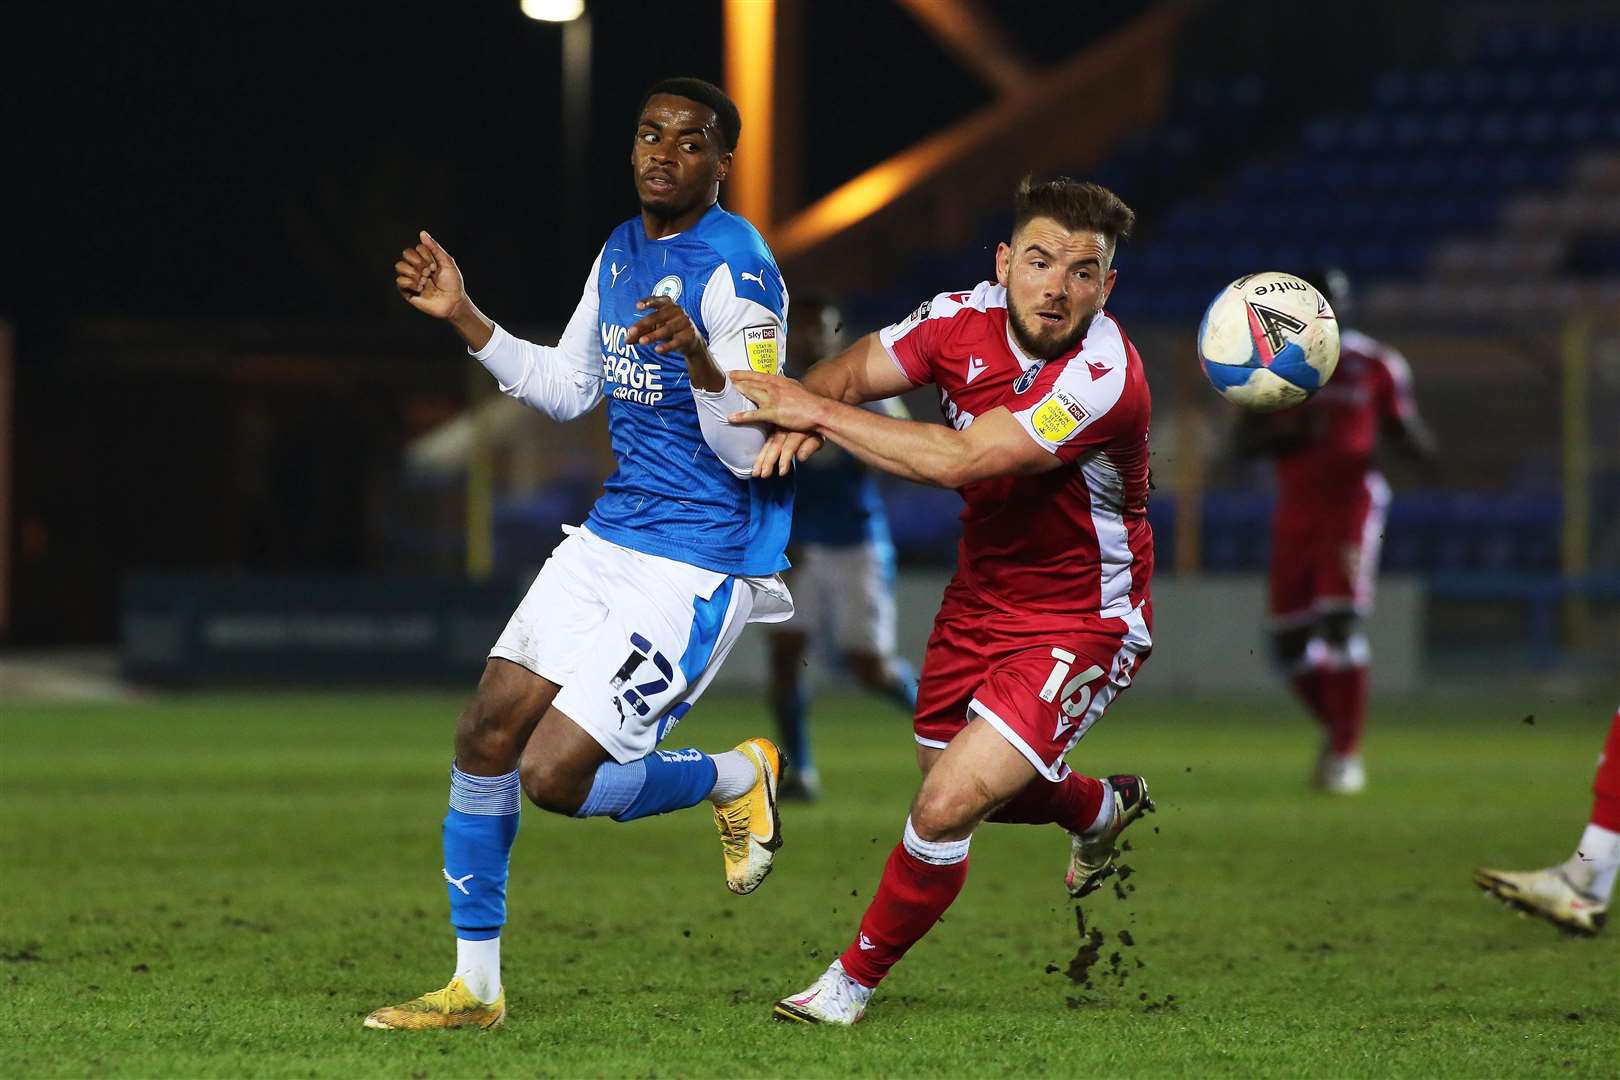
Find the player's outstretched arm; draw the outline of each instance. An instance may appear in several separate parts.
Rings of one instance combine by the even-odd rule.
[[[1001,406],[981,416],[963,432],[938,424],[897,419],[811,393],[791,379],[748,372],[733,372],[733,381],[758,408],[732,416],[732,423],[769,422],[786,429],[817,434],[830,439],[868,465],[912,481],[954,488],[997,476],[1034,474],[1059,467],[1064,461],[1037,445],[1010,412]]]
[[[395,265],[396,285],[404,299],[419,311],[450,323],[479,362],[497,379],[500,391],[562,422],[588,412],[600,399],[601,372],[599,359],[593,349],[597,303],[595,280],[598,268],[593,266],[582,297],[557,346],[545,346],[511,336],[478,310],[466,293],[465,283],[456,261],[425,231],[420,231],[418,244],[404,250]]]
[[[396,285],[404,299],[416,309],[436,318],[448,321],[473,352],[484,349],[494,332],[495,324],[480,312],[467,295],[463,277],[456,262],[427,231],[421,230],[417,244],[404,250],[395,265]]]
[[[859,339],[842,352],[811,367],[800,385],[812,393],[846,404],[859,405],[869,401],[891,399],[914,387],[898,368],[883,347],[876,333],[870,333]],[[800,431],[778,430],[767,439],[756,460],[753,471],[754,476],[787,475],[795,461],[805,461],[823,444],[820,435]]]

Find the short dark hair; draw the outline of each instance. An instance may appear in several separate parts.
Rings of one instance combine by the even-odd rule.
[[[691,77],[676,77],[659,81],[647,90],[638,107],[638,116],[652,96],[666,94],[687,98],[709,107],[715,114],[725,152],[734,151],[740,134],[741,120],[737,106],[723,90],[708,81]]]
[[[1128,238],[1135,224],[1135,212],[1110,190],[1095,183],[1064,177],[1038,182],[1026,175],[1019,183],[1014,200],[1014,236],[1030,220],[1037,217],[1049,217],[1068,230],[1091,230],[1101,233],[1108,242],[1111,254],[1121,239]]]

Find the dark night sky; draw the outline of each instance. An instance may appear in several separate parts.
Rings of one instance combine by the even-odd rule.
[[[11,38],[13,85],[24,88],[10,119],[22,151],[13,160],[14,281],[0,309],[20,325],[24,343],[81,315],[180,318],[334,317],[400,315],[389,268],[398,248],[424,224],[456,254],[485,310],[518,323],[561,319],[570,310],[593,252],[557,250],[565,208],[560,204],[559,29],[522,18],[516,0],[429,4],[409,0],[389,4],[37,5],[29,31]],[[990,100],[982,84],[953,63],[899,8],[882,0],[814,0],[807,24],[807,193],[815,195]],[[595,239],[634,210],[624,163],[634,109],[646,84],[672,74],[721,75],[720,0],[678,3],[589,0],[595,23],[589,234]],[[1059,60],[1148,4],[1115,5],[1107,21],[1088,13],[1083,34],[1070,34],[1072,4],[1028,0],[1003,14],[1031,60]]]

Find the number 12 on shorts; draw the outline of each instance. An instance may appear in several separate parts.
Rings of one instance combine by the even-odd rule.
[[[1059,701],[1061,712],[1053,738],[1059,738],[1064,730],[1072,726],[1072,719],[1082,717],[1091,704],[1092,693],[1089,683],[1103,674],[1103,669],[1094,664],[1069,678],[1071,669],[1076,659],[1075,654],[1055,647],[1050,651],[1055,661],[1053,668],[1040,692],[1040,699],[1048,702]]]
[[[632,651],[610,684],[613,691],[618,692],[642,663],[650,660],[661,674],[662,678],[656,678],[622,691],[618,696],[632,707],[639,716],[646,717],[650,711],[645,697],[655,696],[668,690],[674,677],[673,665],[661,652],[657,651],[643,635],[633,632],[630,638]]]

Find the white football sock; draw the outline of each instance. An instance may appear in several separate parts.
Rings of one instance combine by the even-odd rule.
[[[1102,780],[1103,796],[1097,817],[1082,833],[1082,837],[1094,837],[1110,827],[1114,819],[1115,809],[1115,792],[1112,786],[1107,780]]]
[[[746,794],[756,783],[758,775],[754,760],[748,755],[739,750],[732,750],[711,756],[716,768],[716,779],[714,787],[707,797],[710,801],[721,804],[732,802]]]
[[[485,1004],[491,1004],[499,997],[501,989],[500,964],[500,941],[499,936],[485,940],[472,940],[457,938],[457,965],[455,975],[461,979],[471,993]]]
[[[1564,873],[1580,890],[1607,902],[1613,893],[1617,871],[1620,867],[1620,833],[1594,824],[1587,824],[1576,852],[1564,865]]]

